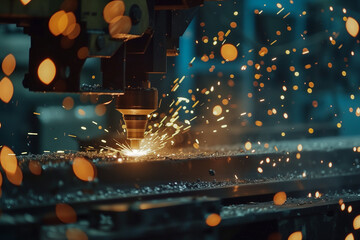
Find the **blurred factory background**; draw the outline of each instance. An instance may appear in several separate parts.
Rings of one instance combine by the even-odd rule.
[[[0,43],[0,88],[0,232],[3,239],[221,239],[339,239],[352,240],[360,237],[360,129],[358,125],[360,114],[359,38],[360,2],[347,0],[286,0],[277,2],[265,0],[218,1],[184,0],[169,1],[157,0],[98,1],[52,0],[44,8],[42,0],[7,0],[0,8]],[[53,63],[47,70],[53,70],[48,82],[41,78],[42,63],[49,59]],[[88,55],[107,58],[88,58],[81,72],[79,87],[76,71]],[[164,72],[164,61],[167,55],[167,74],[150,75],[151,88],[146,78],[148,73]],[[149,122],[142,150],[139,144],[147,118]],[[32,34],[32,43],[21,27],[9,23],[16,21],[26,26],[25,31]],[[16,67],[13,73],[9,63],[10,53],[16,58]],[[54,34],[50,21],[57,27],[68,20],[59,33]],[[151,87],[159,89],[159,109],[150,114],[157,106],[157,91]],[[125,135],[125,129],[132,129],[133,139]],[[115,35],[111,32],[113,24],[120,29]],[[29,91],[29,88],[46,90],[46,93]],[[119,111],[127,112],[125,123]],[[89,95],[71,93],[86,90]],[[180,34],[179,56],[176,48]],[[14,95],[11,94],[11,81],[14,87]],[[130,144],[128,148],[123,144],[127,139]],[[76,36],[68,38],[78,28]],[[68,93],[53,93],[65,89]],[[87,54],[79,56],[83,48]]]
[[[203,105],[196,108],[194,115],[199,117],[193,121],[191,132],[200,139],[201,145],[214,144],[224,144],[239,141],[262,141],[296,139],[329,136],[344,136],[360,134],[360,128],[357,127],[360,115],[359,90],[359,40],[350,36],[345,29],[344,15],[359,18],[360,3],[356,1],[334,1],[322,0],[282,1],[278,3],[260,0],[254,1],[211,1],[204,4],[180,40],[180,56],[168,58],[168,74],[152,76],[152,86],[158,88],[160,96],[170,93],[175,78],[186,77],[174,96],[190,98],[197,91],[196,97]],[[9,104],[0,102],[0,143],[8,145],[18,154],[52,152],[60,150],[78,150],[95,139],[99,141],[117,137],[122,130],[120,119],[121,114],[115,110],[113,102],[105,105],[112,98],[71,94],[41,93],[30,92],[22,86],[22,81],[27,70],[30,44],[30,37],[14,24],[2,24],[0,28],[0,60],[10,53],[16,57],[16,70],[10,77],[14,85],[14,96]],[[93,84],[101,81],[100,59],[87,59],[81,74],[81,82]],[[238,53],[236,60],[226,63],[219,52],[226,34],[226,43],[230,43],[237,47]],[[216,121],[219,117],[212,114],[214,105],[221,105],[225,117],[224,121]],[[163,104],[159,111],[168,112],[168,106]],[[211,85],[215,87],[214,93],[210,92]],[[209,90],[210,94],[204,94]]]

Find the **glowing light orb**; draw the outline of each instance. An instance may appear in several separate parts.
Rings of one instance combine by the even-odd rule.
[[[147,150],[143,150],[139,149],[141,150],[131,149],[124,149],[122,153],[127,156],[132,157],[138,157],[143,156],[147,154],[148,154],[149,151]]]
[[[29,166],[28,166],[31,173],[35,175],[41,175],[42,169],[41,164],[37,161],[33,161],[33,160],[29,162]]]
[[[71,110],[72,109],[74,105],[74,101],[72,97],[66,97],[63,99],[62,106],[63,108],[67,110]]]
[[[285,192],[279,192],[275,194],[273,198],[273,200],[274,204],[279,206],[284,204],[286,201],[287,197]]]
[[[79,59],[84,59],[88,57],[89,53],[89,49],[86,47],[82,47],[77,51],[77,55]]]
[[[218,116],[222,114],[222,107],[220,105],[216,105],[215,107],[214,105],[213,111],[213,115]]]
[[[68,228],[66,231],[66,236],[68,240],[88,240],[88,236],[81,230],[76,228]]]
[[[23,175],[22,171],[20,167],[17,167],[15,173],[6,172],[6,176],[9,181],[10,182],[14,185],[19,186],[21,185],[23,179]]]
[[[353,228],[356,230],[360,229],[360,215],[359,215],[355,217],[353,221]]]
[[[348,17],[346,23],[346,29],[349,34],[353,37],[356,37],[358,35],[359,31],[359,24],[354,18],[350,17]]]
[[[237,49],[234,45],[230,44],[225,44],[221,46],[220,52],[222,57],[227,61],[233,61],[237,58],[238,54],[238,50]]]
[[[117,21],[124,15],[125,9],[125,5],[123,1],[115,0],[117,1],[112,1],[108,3],[105,7],[103,11],[104,20],[108,23],[113,23]]]
[[[103,104],[99,104],[95,107],[95,111],[96,115],[101,116],[103,116],[106,112],[106,106]]]
[[[61,33],[65,36],[69,35],[74,29],[76,24],[76,17],[74,13],[72,12],[68,12],[67,14],[66,12],[68,22],[66,28],[66,29]]]
[[[288,240],[302,240],[302,232],[300,231],[296,231],[298,232],[293,232],[288,238]]]
[[[4,59],[2,63],[2,69],[5,75],[10,76],[13,72],[15,68],[16,64],[16,61],[14,55],[10,54],[8,54]]]
[[[109,24],[109,31],[110,35],[114,38],[120,38],[125,34],[129,33],[131,29],[132,25],[131,18],[127,16],[123,16],[115,22]]]
[[[68,16],[65,11],[61,10],[52,15],[49,21],[49,24],[48,24],[50,32],[55,36],[57,36],[64,32],[66,29],[68,25]]]
[[[3,147],[0,154],[0,159],[1,165],[5,172],[11,174],[15,174],[18,167],[18,164],[17,159],[14,153],[9,147],[5,146],[3,146]]]
[[[73,223],[77,221],[77,216],[75,211],[70,205],[62,203],[58,204],[57,203],[55,210],[56,215],[61,222],[66,223]]]
[[[221,218],[219,214],[213,213],[209,215],[206,219],[206,224],[211,227],[214,227],[220,224],[221,220]]]
[[[245,143],[245,149],[249,151],[251,150],[252,146],[251,141],[250,143],[249,141]]]
[[[78,37],[81,31],[81,29],[80,24],[76,23],[71,27],[73,27],[72,31],[67,36],[68,39],[74,39]]]
[[[266,47],[262,47],[259,52],[259,54],[262,58],[264,56],[268,53],[268,49]]]
[[[11,80],[9,78],[5,77],[0,81],[0,100],[1,100],[6,103],[9,103],[13,96],[14,91],[14,87]]]
[[[21,2],[24,6],[28,4],[28,3],[32,1],[30,0],[20,0]]]
[[[56,67],[54,63],[50,58],[47,58],[41,62],[38,68],[38,76],[41,81],[42,82],[47,85],[48,85],[52,82],[55,77],[56,73]]]
[[[86,159],[82,157],[77,157],[74,159],[73,166],[73,171],[78,178],[83,181],[93,181],[95,177],[95,168],[91,162]]]
[[[297,149],[299,152],[303,150],[303,147],[300,143],[297,147]]]
[[[347,235],[345,239],[346,240],[354,240],[354,236],[353,233],[351,233]]]

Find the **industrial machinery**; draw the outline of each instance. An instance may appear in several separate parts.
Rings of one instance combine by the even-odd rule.
[[[166,56],[176,56],[179,52],[179,37],[183,34],[195,13],[203,1],[145,1],[141,0],[89,1],[72,0],[40,1],[14,1],[8,0],[2,2],[0,13],[0,22],[7,23],[14,23],[24,28],[24,33],[31,35],[31,46],[29,54],[29,69],[23,81],[23,85],[31,91],[46,92],[61,92],[106,95],[111,95],[115,98],[117,110],[123,114],[131,148],[138,149],[146,128],[148,114],[157,109],[158,103],[158,93],[148,80],[149,74],[166,72]],[[90,57],[101,57],[102,85],[80,85],[80,73],[85,60]]]
[[[244,1],[164,0],[0,0],[0,23],[12,23],[0,30],[0,56],[13,53],[16,57],[16,70],[11,77],[2,69],[3,79],[13,79],[15,94],[4,102],[4,82],[0,81],[0,239],[78,240],[139,239],[213,240],[222,239],[263,239],[267,240],[338,239],[352,240],[360,238],[360,130],[358,124],[360,113],[358,66],[360,60],[358,34],[359,28],[358,1],[323,0],[281,1],[254,0]],[[84,102],[69,93],[78,93],[89,97],[105,95],[112,100],[107,109],[114,107],[123,115],[131,148],[140,148],[147,124],[165,134],[147,138],[147,151],[142,154],[128,154],[121,148],[115,149],[106,140],[120,136],[107,120],[117,115],[95,116],[94,104],[106,105],[97,100]],[[100,58],[101,84],[85,81],[80,76],[81,71],[87,70],[85,62],[89,58]],[[168,107],[157,120],[160,124],[166,117],[170,127],[156,128],[149,120],[161,100],[162,106]],[[184,144],[180,146],[172,143],[172,127],[182,121],[189,130],[186,135],[176,135]],[[150,75],[174,71],[179,68],[174,81],[168,81],[174,76],[160,76],[165,81],[150,82]],[[78,109],[90,106],[92,116],[85,118],[78,117]],[[72,96],[75,108],[67,109],[59,102]],[[64,139],[81,144],[75,150],[60,143]],[[153,143],[167,134],[162,148]],[[66,127],[48,134],[66,120]],[[171,92],[162,91],[162,84],[170,85]],[[30,36],[31,46],[27,41],[20,29]],[[30,92],[17,85],[19,78]],[[22,51],[15,52],[22,37]],[[33,92],[66,93],[41,95]],[[29,62],[23,61],[29,47]],[[169,56],[176,56],[175,62],[167,61]],[[87,77],[96,76],[92,68]],[[96,139],[91,137],[90,131],[96,132]],[[186,44],[179,45],[180,35]],[[178,92],[173,91],[184,80]],[[7,44],[14,41],[12,50]]]

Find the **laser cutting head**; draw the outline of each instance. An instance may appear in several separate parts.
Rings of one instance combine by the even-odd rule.
[[[127,133],[127,138],[130,142],[130,147],[133,149],[139,149],[141,141],[144,137],[148,120],[148,115],[157,109],[158,105],[158,91],[154,88],[129,88],[125,90],[125,94],[117,96],[116,109],[122,113],[125,122]]]
[[[13,0],[3,0],[0,15],[0,22],[15,23],[24,27],[24,32],[31,36],[31,46],[29,54],[29,69],[23,81],[23,85],[31,91],[42,92],[78,93],[117,96],[116,109],[123,114],[126,126],[128,138],[132,149],[138,149],[145,132],[149,114],[158,108],[158,95],[157,90],[149,87],[148,74],[166,74],[167,56],[178,56],[179,40],[204,0],[160,1],[124,0],[90,1],[80,0],[76,1],[65,1],[61,0],[51,1],[45,6],[39,2],[35,1],[25,7],[20,4],[13,4]],[[81,71],[86,59],[92,57],[101,58],[102,84],[95,84],[91,81],[84,83],[80,82]],[[44,80],[40,73],[44,62],[48,62],[53,74],[52,78]],[[59,22],[66,18],[66,24],[59,29]],[[78,4],[68,4],[74,2]]]

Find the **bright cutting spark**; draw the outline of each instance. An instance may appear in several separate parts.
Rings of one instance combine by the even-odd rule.
[[[130,157],[138,157],[142,156],[147,155],[149,151],[147,150],[142,150],[130,149],[126,149],[122,151],[123,154]]]
[[[184,96],[182,97],[176,96],[175,99],[168,98],[169,102],[169,105],[165,105],[164,100],[169,96],[168,94],[163,96],[162,100],[164,113],[156,112],[148,116],[149,123],[145,132],[145,137],[140,144],[140,149],[133,149],[126,143],[121,143],[114,139],[116,143],[117,147],[104,146],[104,149],[109,150],[111,154],[118,153],[125,156],[132,157],[141,157],[149,154],[153,154],[162,149],[167,145],[174,145],[176,141],[175,136],[185,133],[190,129],[192,120],[193,120],[198,116],[192,116],[193,111],[186,110],[191,106],[194,108],[199,102],[196,98],[190,100],[189,98]],[[174,87],[178,88],[186,77],[184,75],[179,81],[178,77],[173,83],[174,85],[171,91],[175,91]],[[189,118],[179,121],[180,116],[185,116]],[[119,132],[119,134],[123,134],[126,132]],[[102,139],[103,144],[105,143]]]
[[[107,146],[103,148],[106,149],[110,151],[112,155],[115,153],[119,153],[122,155],[130,157],[139,157],[147,155],[151,152],[154,152],[159,150],[165,146],[165,144],[158,143],[154,144],[154,139],[152,139],[148,137],[147,137],[141,141],[140,149],[133,149],[126,143],[121,143],[114,139],[118,148],[114,148]]]

